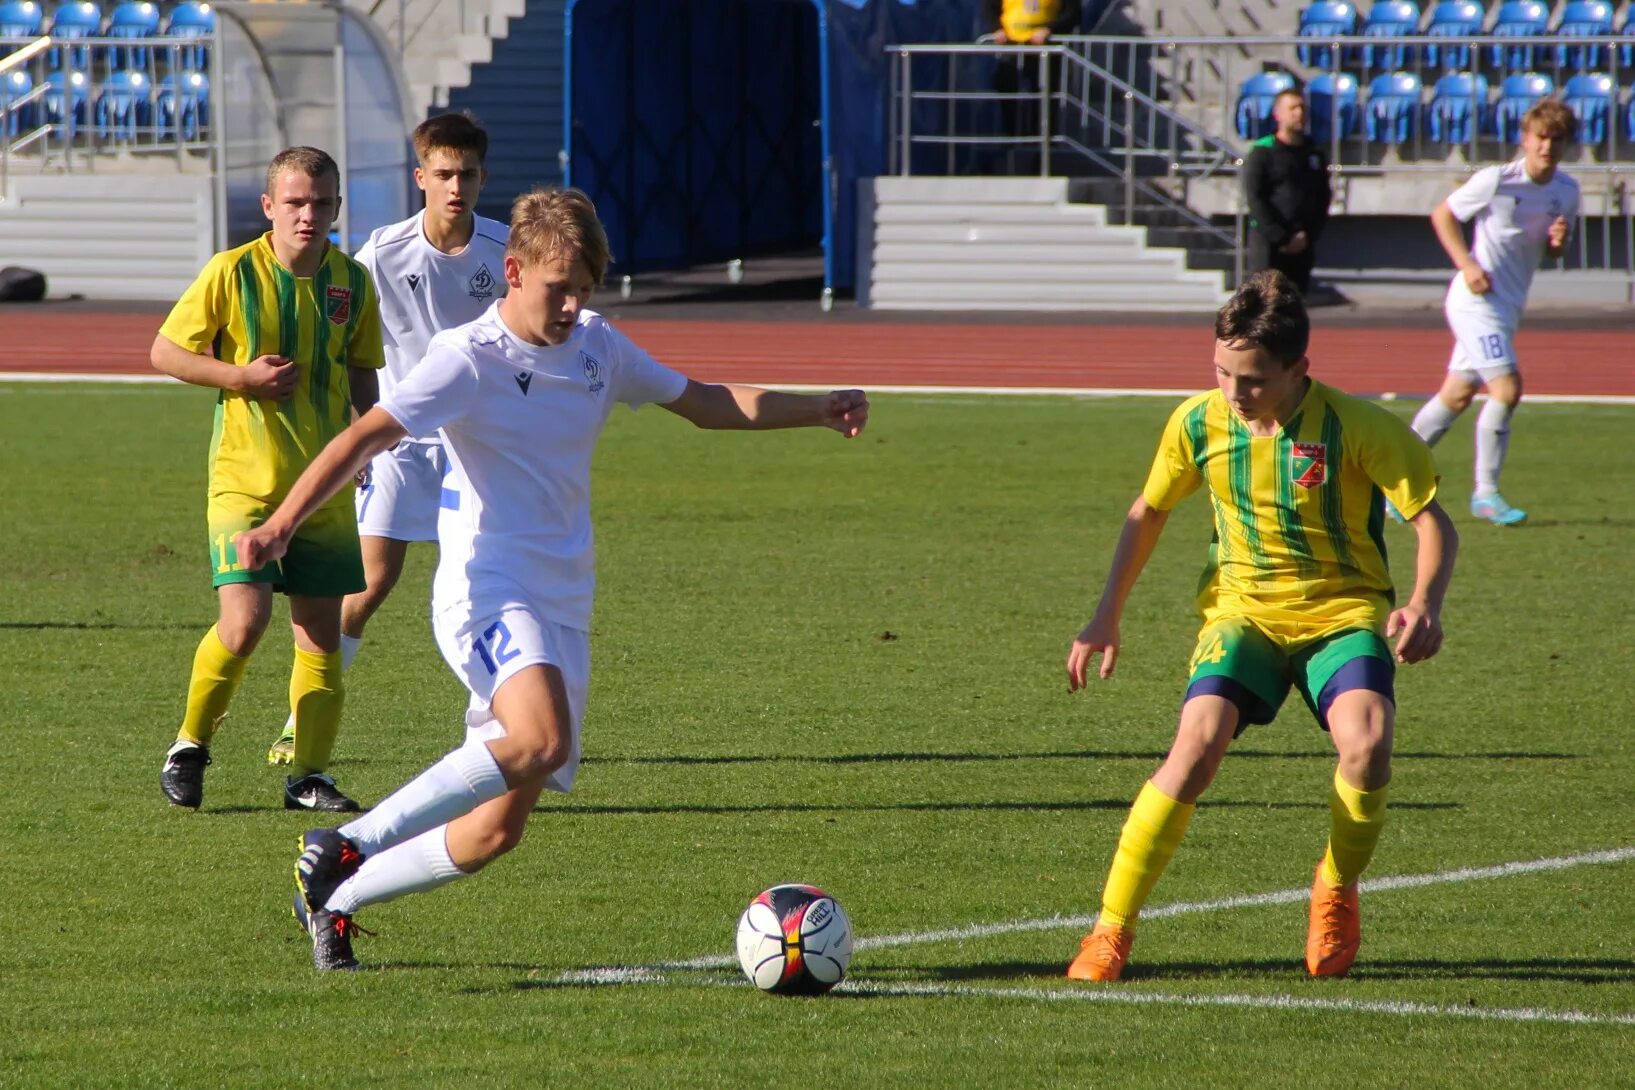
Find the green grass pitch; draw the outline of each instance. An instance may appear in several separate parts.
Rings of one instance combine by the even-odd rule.
[[[0,637],[5,939],[0,965],[0,1083],[8,1087],[744,1086],[801,1080],[819,1086],[1629,1086],[1635,1070],[1635,743],[1630,732],[1635,408],[1528,404],[1517,417],[1505,491],[1535,519],[1507,532],[1468,519],[1470,422],[1439,448],[1447,505],[1464,535],[1438,660],[1403,671],[1391,819],[1368,877],[1443,875],[1437,884],[1364,892],[1364,950],[1349,980],[1312,982],[1303,975],[1304,904],[1219,905],[1224,899],[1305,888],[1324,841],[1332,750],[1298,703],[1236,744],[1151,903],[1125,984],[1073,987],[1060,977],[1081,930],[1043,921],[1091,913],[1128,804],[1169,744],[1195,622],[1189,601],[1208,535],[1204,503],[1178,511],[1128,610],[1118,677],[1069,697],[1062,661],[1090,610],[1171,401],[880,396],[860,441],[815,432],[706,436],[660,410],[614,413],[594,469],[600,580],[585,764],[573,795],[545,800],[522,847],[471,881],[362,912],[364,973],[317,976],[288,908],[298,815],[284,813],[264,752],[284,719],[290,639],[275,621],[217,741],[201,813],[166,807],[156,774],[179,717],[191,652],[215,613],[204,560],[203,482],[211,396],[179,388],[0,384]],[[426,618],[433,549],[421,546],[354,666],[334,773],[347,791],[374,802],[457,743],[463,692],[435,653]],[[792,879],[824,885],[846,905],[861,939],[849,990],[814,1001],[761,996],[731,968],[674,971],[647,983],[585,985],[564,974],[728,954],[737,913],[760,888]],[[1450,872],[1611,850],[1616,860],[1483,879]],[[1388,528],[1399,581],[1411,576],[1412,531]]]

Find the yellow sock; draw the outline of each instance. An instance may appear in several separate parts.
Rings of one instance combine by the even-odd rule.
[[[1387,787],[1382,787],[1373,791],[1362,791],[1346,782],[1337,769],[1329,802],[1331,814],[1331,833],[1323,864],[1324,879],[1337,886],[1347,886],[1356,881],[1370,861],[1386,819]]]
[[[189,685],[184,719],[177,738],[208,746],[226,713],[231,700],[244,674],[249,658],[233,655],[222,642],[214,624],[203,637],[195,653]]]
[[[1194,804],[1184,804],[1165,795],[1149,781],[1140,792],[1123,827],[1115,856],[1103,893],[1100,922],[1133,929],[1136,917],[1177,848],[1196,808]]]
[[[295,723],[293,773],[296,777],[327,768],[339,725],[344,695],[342,657],[339,651],[326,654],[305,651],[297,646],[290,682],[290,703]]]

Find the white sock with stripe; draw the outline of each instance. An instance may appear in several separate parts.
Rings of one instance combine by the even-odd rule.
[[[324,906],[328,911],[349,915],[368,905],[386,902],[407,894],[429,891],[467,876],[453,862],[446,845],[447,825],[441,825],[391,849],[366,859],[358,871],[338,887]]]
[[[485,743],[468,743],[454,750],[361,817],[340,827],[339,831],[354,842],[367,858],[458,818],[483,803],[504,795],[508,789],[503,775]]]

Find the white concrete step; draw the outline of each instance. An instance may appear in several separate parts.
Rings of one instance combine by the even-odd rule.
[[[1169,311],[1214,309],[1220,305],[1220,296],[1206,285],[1178,287],[1160,294],[1154,292],[1150,284],[1108,285],[1093,288],[1065,289],[1057,285],[1040,283],[1007,285],[1005,291],[975,291],[964,293],[942,290],[932,291],[892,285],[877,285],[871,296],[871,305],[878,309],[1088,311],[1092,310]]]
[[[1150,259],[1142,261],[1121,261],[1089,264],[1064,262],[1028,263],[1015,271],[1024,278],[1042,279],[1061,285],[1094,285],[1136,283],[1162,285],[1175,282],[1178,275],[1187,271],[1183,261],[1175,255],[1154,254]],[[972,279],[970,267],[949,264],[877,261],[875,268],[876,283],[969,283]],[[1006,267],[989,265],[990,274]]]
[[[1118,233],[1127,232],[1136,240],[1144,239],[1144,230],[1136,227],[1108,227],[1072,221],[1058,224],[1042,223],[1002,224],[968,223],[887,223],[876,226],[875,242],[958,242],[973,243],[986,242],[1016,244],[1042,244],[1071,242],[1094,244],[1118,237]]]
[[[1027,203],[1056,204],[1067,203],[1067,181],[1060,178],[961,178],[880,176],[874,180],[876,199],[881,206],[900,203],[1007,204]]]
[[[942,264],[958,264],[970,261],[979,254],[982,261],[997,265],[1040,263],[1084,264],[1135,260],[1146,251],[1138,238],[1082,243],[1065,242],[1037,244],[981,244],[980,251],[973,249],[973,244],[961,242],[877,242],[873,250],[874,262],[932,262]]]
[[[956,211],[944,204],[894,203],[878,207],[875,223],[911,223],[967,221],[981,223],[1052,223],[1071,222],[1106,225],[1106,210],[1099,206],[1079,204],[1046,205],[997,203],[963,206]]]

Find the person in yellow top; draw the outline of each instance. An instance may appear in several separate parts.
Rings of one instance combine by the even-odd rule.
[[[1203,619],[1175,740],[1164,762],[1139,793],[1121,834],[1096,923],[1066,974],[1075,980],[1119,980],[1132,945],[1137,915],[1174,852],[1231,742],[1247,725],[1271,723],[1291,687],[1296,687],[1339,753],[1330,796],[1331,834],[1313,884],[1306,952],[1307,969],[1312,976],[1344,976],[1361,945],[1357,884],[1383,829],[1395,714],[1394,666],[1429,659],[1442,646],[1441,612],[1457,549],[1457,533],[1435,498],[1439,481],[1429,448],[1406,424],[1383,409],[1309,378],[1309,323],[1299,292],[1283,273],[1271,270],[1252,275],[1216,315],[1214,365],[1219,389],[1186,400],[1170,417],[1145,487],[1127,516],[1095,616],[1076,637],[1066,660],[1070,692],[1085,688],[1092,658],[1100,653],[1099,675],[1110,678],[1118,658],[1122,609],[1175,504],[1198,489],[1208,492],[1216,528],[1198,598]],[[1392,502],[1417,533],[1415,589],[1398,607],[1386,561],[1382,497]]]
[[[1042,46],[1048,44],[1053,36],[1074,33],[1082,21],[1082,0],[983,0],[979,14],[979,26],[999,45]],[[994,89],[999,95],[1003,130],[1001,136],[1038,139],[1040,122],[1037,98],[1042,93],[1048,99],[1061,84],[1060,61],[1054,61],[1041,79],[1041,60],[1036,54],[996,56]]]
[[[173,308],[156,337],[149,356],[156,370],[190,383],[219,389],[210,444],[207,516],[212,582],[218,593],[218,619],[196,649],[182,725],[161,769],[161,789],[171,805],[199,808],[209,747],[271,616],[273,590],[287,594],[296,651],[289,692],[296,723],[294,773],[284,784],[286,809],[348,811],[360,808],[325,774],[343,706],[338,632],[342,598],[365,587],[350,488],[310,519],[283,561],[251,570],[238,562],[233,536],[265,521],[318,451],[375,403],[384,353],[376,292],[365,268],[330,246],[326,238],[341,205],[339,169],[331,157],[315,147],[293,147],[279,153],[269,165],[262,207],[272,229],[251,243],[215,255]]]

